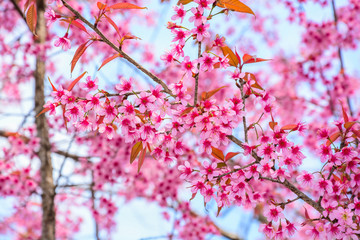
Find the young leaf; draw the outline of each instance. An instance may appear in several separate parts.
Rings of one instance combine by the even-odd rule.
[[[189,107],[185,109],[180,115],[181,116],[183,116],[191,112],[194,107]]]
[[[80,45],[78,49],[77,49],[71,62],[71,73],[72,73],[75,66],[80,57],[83,55],[86,50],[88,46],[90,46],[91,42],[87,47],[86,44],[87,46],[88,41]]]
[[[218,217],[220,213],[221,209],[222,211],[223,206],[219,207],[218,208],[216,217]]]
[[[343,106],[343,104],[341,104],[342,108],[342,110],[344,121],[345,123],[349,122],[349,118]]]
[[[239,154],[241,152],[231,152],[227,153],[226,158],[225,156],[225,161],[227,161]]]
[[[252,56],[248,54],[244,54],[243,59],[243,64],[247,64],[260,62],[267,61],[272,60],[270,59],[257,58],[254,56]]]
[[[100,2],[97,2],[97,6],[99,9],[100,10],[105,9],[107,5]]]
[[[226,163],[224,162],[219,162],[218,164],[217,162],[217,167],[215,168],[219,168],[219,169],[227,167]]]
[[[329,137],[329,140],[327,140],[326,145],[326,146],[330,146],[335,140],[336,142],[336,139],[342,134],[339,132],[337,132],[333,134]]]
[[[105,59],[102,64],[99,68],[98,71],[105,65],[111,61],[118,57],[122,57],[122,55],[118,53],[110,57]]]
[[[226,46],[221,47],[221,49],[223,53],[223,55],[227,57],[229,60],[228,64],[229,63],[232,66],[236,67],[239,63],[239,61],[235,54],[229,47],[225,45]]]
[[[344,127],[348,130],[357,122],[345,122],[344,125]]]
[[[139,173],[144,161],[145,156],[146,152],[146,148],[142,149],[142,150],[139,157],[138,166],[138,173]]]
[[[182,4],[185,5],[193,1],[194,0],[179,0],[177,4],[178,5]]]
[[[36,118],[42,114],[45,113],[51,109],[47,107],[48,108],[44,108],[41,112],[36,115]]]
[[[89,35],[90,35],[88,31],[86,29],[81,23],[76,20],[72,20],[71,22],[71,26],[72,25],[87,33]]]
[[[104,14],[104,15],[106,19],[113,27],[116,31],[119,37],[120,38],[121,38],[121,34],[120,33],[119,28],[111,18]]]
[[[138,142],[132,147],[130,157],[130,163],[132,164],[138,155],[140,151],[141,149],[142,151],[143,145],[141,140],[140,142]]]
[[[201,96],[202,100],[206,100],[210,98],[219,91],[224,88],[228,86],[223,86],[216,89],[208,92],[203,92]]]
[[[284,126],[280,129],[283,130],[294,130],[298,127],[297,126],[296,124],[292,124]]]
[[[77,83],[87,72],[86,71],[83,73],[77,78],[73,81],[71,83],[68,87],[67,90],[70,91],[73,89],[73,88]]]
[[[219,0],[215,2],[218,7],[225,8],[235,11],[240,12],[252,14],[255,16],[254,12],[246,5],[243,3],[237,0]]]
[[[279,124],[278,123],[273,121],[268,123],[270,124],[269,125],[272,130],[274,130],[275,126]]]
[[[352,129],[351,131],[359,138],[360,138],[360,131],[358,130]]]
[[[37,21],[37,13],[35,5],[35,3],[34,3],[29,6],[29,7],[26,14],[26,21],[31,32],[35,35],[36,35],[35,33]]]
[[[49,77],[48,76],[48,81],[49,81],[52,87],[53,91],[57,91],[57,90],[53,84],[52,83]]]
[[[122,2],[124,3],[118,3],[110,6],[109,9],[148,9],[145,7],[140,7],[134,4],[128,3]]]
[[[213,156],[218,159],[222,161],[224,161],[224,155],[222,151],[214,147],[212,147],[212,156]]]

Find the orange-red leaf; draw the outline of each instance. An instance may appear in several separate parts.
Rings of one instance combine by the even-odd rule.
[[[57,91],[57,90],[53,84],[52,83],[49,77],[48,76],[48,81],[49,81],[52,87],[53,91]]]
[[[111,18],[106,15],[104,15],[106,19],[113,27],[116,31],[119,37],[121,37],[121,35],[119,29],[119,28],[116,24]]]
[[[107,5],[100,2],[97,2],[97,6],[99,9],[100,10],[105,9]]]
[[[29,6],[29,7],[26,14],[26,21],[29,27],[29,28],[34,35],[35,35],[35,31],[37,22],[37,14],[36,10],[35,3],[34,3]]]
[[[223,86],[221,87],[220,87],[211,91],[207,92],[203,92],[201,96],[202,100],[206,100],[210,98],[219,91],[224,88],[228,86]]]
[[[217,162],[217,167],[215,168],[219,168],[219,169],[227,167],[226,163],[224,162],[219,162],[218,164]]]
[[[222,211],[223,206],[219,207],[218,208],[216,217],[218,217],[220,213],[221,209]]]
[[[90,35],[86,29],[81,23],[76,20],[72,20],[71,23],[72,25],[76,26],[76,27]]]
[[[356,122],[346,122],[345,121],[344,126],[347,130],[351,128]]]
[[[254,12],[248,6],[241,2],[237,0],[217,0],[216,3],[216,5],[222,8],[226,8],[234,11],[246,13],[252,14],[255,16]]]
[[[269,125],[272,130],[274,130],[275,126],[279,124],[278,123],[273,121],[268,123],[270,124]]]
[[[214,147],[212,147],[212,156],[213,156],[218,159],[222,161],[224,161],[224,155],[222,151]]]
[[[122,2],[124,3],[117,3],[113,5],[110,6],[109,9],[148,9],[145,7],[141,7],[134,4],[128,3]]]
[[[341,103],[342,107],[342,111],[344,120],[345,123],[349,122],[349,118],[342,104]]]
[[[189,113],[193,110],[194,107],[189,107],[185,109],[180,115],[181,116],[183,116]]]
[[[45,113],[51,109],[47,107],[48,108],[44,108],[41,112],[36,115],[36,118],[42,114]]]
[[[105,59],[102,64],[99,68],[98,71],[105,65],[111,61],[118,57],[122,57],[122,55],[118,53],[114,55]]]
[[[239,63],[239,61],[237,57],[233,51],[227,46],[223,46],[222,48],[221,46],[221,49],[223,53],[223,55],[227,57],[229,60],[228,64],[229,63],[232,66],[236,67]]]
[[[297,128],[299,126],[295,124],[288,124],[290,125],[286,125],[281,128],[281,130],[293,130]]]
[[[143,146],[142,141],[137,142],[133,147],[132,146],[130,157],[130,163],[133,163],[136,158],[141,150],[142,150]]]
[[[252,56],[248,54],[244,54],[243,59],[243,64],[247,64],[260,62],[267,61],[271,60],[272,59],[268,59],[258,58],[254,56]]]
[[[142,149],[142,150],[139,157],[138,166],[138,173],[139,173],[142,166],[144,162],[146,152],[146,148]]]
[[[177,5],[181,4],[185,5],[193,1],[194,0],[179,0],[177,4]]]
[[[352,131],[359,139],[360,137],[360,131],[358,130],[352,129]]]
[[[227,154],[225,158],[225,161],[227,161],[232,158],[239,154],[241,152],[231,152],[227,153]]]
[[[70,91],[73,89],[73,88],[77,83],[87,72],[86,71],[83,73],[77,78],[73,81],[71,83],[68,87],[67,90]]]
[[[251,85],[251,87],[256,88],[261,90],[265,90],[256,82],[255,83]]]
[[[327,146],[330,146],[335,140],[336,142],[336,139],[342,134],[339,132],[337,132],[333,134],[329,137],[329,139],[326,143]]]
[[[77,62],[82,55],[83,55],[86,50],[88,46],[89,46],[91,45],[86,46],[88,42],[84,42],[86,43],[81,44],[78,49],[77,49],[71,62],[71,72],[73,72],[73,70]]]

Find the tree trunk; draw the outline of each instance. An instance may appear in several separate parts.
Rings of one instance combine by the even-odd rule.
[[[55,211],[54,204],[55,192],[53,178],[53,171],[48,130],[48,126],[45,114],[43,114],[36,118],[37,135],[40,139],[40,148],[38,154],[41,164],[40,172],[41,178],[40,184],[42,192],[42,229],[41,240],[55,240]],[[46,24],[44,14],[46,5],[45,0],[37,0],[37,12],[38,20],[36,29],[36,33],[38,36],[35,43],[41,48],[36,58],[36,67],[34,75],[35,79],[35,112],[38,113],[42,110],[45,103],[44,85],[45,73],[45,50],[43,46],[46,40]]]

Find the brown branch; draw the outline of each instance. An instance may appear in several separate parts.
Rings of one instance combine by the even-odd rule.
[[[91,186],[90,184],[91,198],[92,206],[92,210],[95,211],[95,195],[94,184],[95,186],[94,179],[94,175],[93,171],[91,171],[92,181]],[[98,223],[96,219],[94,219],[95,225],[95,232],[96,240],[100,240],[99,231],[99,227]]]
[[[345,68],[342,53],[342,49],[339,44],[337,48],[338,56],[339,60],[341,69],[340,71],[343,77],[346,78],[345,72]],[[335,0],[331,0],[332,9],[333,13],[334,21],[337,32],[338,30],[338,19],[336,11]],[[353,117],[353,112],[350,100],[351,99],[347,96],[347,102],[349,109],[351,117],[352,115]]]
[[[102,41],[112,48],[117,52],[121,54],[124,59],[125,59],[133,65],[138,69],[148,76],[154,81],[162,86],[165,92],[172,96],[174,96],[172,92],[164,82],[158,77],[146,69],[141,65],[138,63],[128,55],[122,50],[113,44],[100,30],[86,19],[77,11],[68,4],[65,0],[61,0],[64,6],[67,8],[79,19],[92,29],[101,37]]]
[[[319,212],[322,213],[324,210],[319,203],[318,203],[305,194],[301,191],[294,185],[287,180],[285,179],[284,183],[283,181],[282,183],[279,179],[275,179],[264,177],[259,177],[262,179],[270,181],[281,184],[287,188],[295,194],[301,199],[307,203]],[[243,144],[240,140],[233,136],[229,135],[226,137],[242,148],[244,148]],[[260,162],[261,158],[258,156],[256,152],[252,151],[252,155],[256,160],[256,161]]]
[[[198,83],[200,68],[200,63],[198,62],[197,66],[198,72],[195,76],[195,85],[194,102],[194,107],[196,107],[198,96]],[[198,58],[202,57],[201,56],[201,42],[199,42],[198,45]]]

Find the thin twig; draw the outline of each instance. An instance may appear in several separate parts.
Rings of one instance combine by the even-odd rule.
[[[200,64],[198,61],[197,66],[198,72],[195,76],[195,85],[194,102],[194,107],[196,107],[198,95],[198,82],[200,70]],[[201,56],[201,42],[199,42],[198,45],[198,60]]]
[[[101,31],[86,19],[77,11],[68,4],[65,0],[61,0],[64,6],[67,8],[79,19],[92,29],[101,37],[102,41],[112,48],[117,52],[121,54],[124,59],[125,59],[133,65],[138,69],[148,76],[154,81],[162,86],[165,92],[172,96],[174,96],[172,92],[162,80],[158,77],[146,69],[141,65],[138,63],[128,55],[122,50],[113,44]]]

